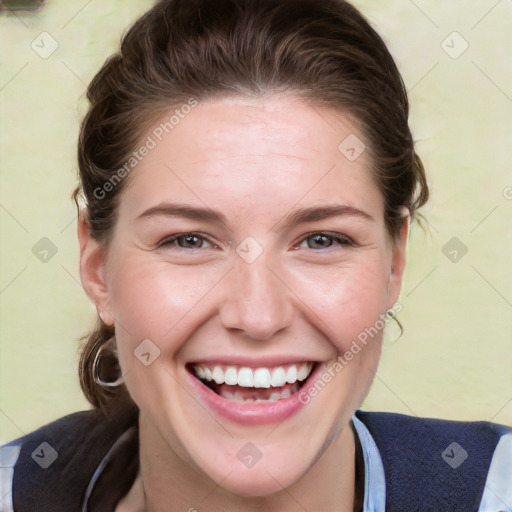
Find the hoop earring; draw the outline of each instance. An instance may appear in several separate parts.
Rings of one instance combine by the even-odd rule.
[[[99,362],[101,358],[101,353],[105,347],[104,343],[96,353],[93,363],[92,369],[93,379],[96,384],[105,389],[118,387],[124,383],[124,376],[122,375],[114,381],[109,381],[109,382],[101,380],[99,373]]]
[[[390,320],[395,318],[396,317],[396,313],[394,309],[392,307],[385,312],[386,319]]]
[[[398,327],[400,331],[400,333],[395,342],[403,335],[404,331],[403,327],[400,321],[397,317],[397,312],[392,308],[388,310],[387,310],[385,314],[386,323],[389,323],[390,321],[394,321]]]

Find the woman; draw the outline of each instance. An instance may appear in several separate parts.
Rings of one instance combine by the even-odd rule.
[[[167,0],[157,4],[129,30],[118,53],[104,65],[89,87],[90,109],[82,125],[79,147],[80,187],[86,206],[78,216],[82,284],[98,310],[99,323],[84,345],[80,365],[81,385],[94,410],[68,416],[2,448],[2,494],[12,497],[4,510],[160,511],[273,510],[285,511],[502,510],[510,505],[512,434],[503,426],[479,423],[456,423],[358,411],[377,370],[385,323],[397,313],[409,224],[428,197],[425,175],[408,127],[408,100],[400,75],[384,43],[357,10],[342,0],[217,0],[213,1]]]

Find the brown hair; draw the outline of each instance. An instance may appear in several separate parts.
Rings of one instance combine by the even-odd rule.
[[[403,207],[408,209],[412,217],[429,197],[423,165],[414,150],[414,143],[408,124],[409,105],[406,90],[399,72],[384,42],[359,12],[345,0],[162,0],[134,24],[122,40],[120,51],[109,59],[94,78],[87,91],[90,107],[81,127],[78,150],[79,171],[81,186],[74,193],[75,200],[83,193],[92,236],[106,246],[116,221],[117,204],[127,179],[112,181],[114,174],[123,168],[153,122],[164,113],[193,99],[198,101],[229,94],[265,95],[279,91],[295,93],[313,104],[331,106],[349,116],[364,136],[376,182],[384,197],[386,225],[391,237],[396,241],[403,216]],[[80,364],[80,382],[86,397],[96,408],[126,389],[105,390],[93,380],[92,367],[98,349],[114,336],[113,330],[100,321],[82,348]]]

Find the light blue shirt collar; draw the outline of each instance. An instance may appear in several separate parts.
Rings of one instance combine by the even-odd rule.
[[[352,419],[355,428],[362,448],[365,470],[364,501],[363,512],[381,512],[385,510],[386,496],[386,487],[384,470],[382,460],[378,449],[373,438],[365,425],[354,415]]]

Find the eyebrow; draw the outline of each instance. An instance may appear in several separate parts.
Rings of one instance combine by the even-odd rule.
[[[274,230],[276,225],[281,224],[283,229],[288,229],[300,224],[318,221],[337,216],[347,216],[358,217],[372,221],[376,221],[371,215],[364,211],[353,206],[344,204],[333,204],[329,205],[315,206],[305,208],[301,208],[289,214],[271,229]],[[177,203],[172,203],[164,202],[148,209],[138,216],[136,220],[143,218],[159,216],[172,217],[180,217],[194,220],[227,225],[227,220],[225,216],[219,212],[206,207],[200,207]]]
[[[170,203],[164,202],[148,209],[138,216],[136,220],[144,218],[159,216],[172,217],[181,217],[193,220],[215,223],[227,224],[226,217],[221,213],[206,207],[200,207],[176,203]]]
[[[300,224],[324,220],[332,217],[341,216],[345,216],[358,217],[375,222],[375,219],[368,213],[360,209],[350,205],[344,204],[330,204],[326,205],[301,208],[286,216],[283,221],[285,230]]]

